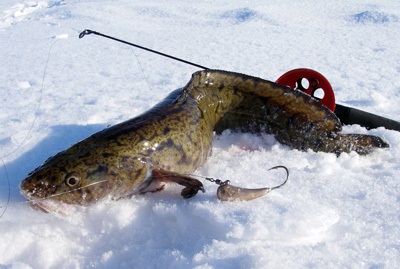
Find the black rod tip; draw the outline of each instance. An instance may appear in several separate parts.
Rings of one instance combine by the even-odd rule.
[[[86,35],[88,35],[96,32],[93,31],[88,29],[86,29],[80,33],[79,36],[80,39],[84,37]]]

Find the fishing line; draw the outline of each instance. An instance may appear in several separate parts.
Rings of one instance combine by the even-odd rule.
[[[7,157],[11,155],[17,151],[25,142],[31,133],[33,129],[37,119],[40,110],[43,97],[43,93],[45,77],[46,77],[48,64],[50,59],[51,51],[53,47],[57,42],[61,40],[60,38],[59,40],[55,40],[51,45],[48,51],[47,57],[46,59],[45,66],[42,78],[41,87],[39,92],[39,96],[38,105],[35,114],[35,116],[29,128],[28,132],[19,144],[10,152],[2,156],[1,158]]]
[[[3,158],[12,155],[22,147],[32,132],[36,123],[41,107],[43,97],[44,87],[44,83],[46,78],[48,66],[53,48],[61,39],[56,39],[50,46],[47,55],[44,69],[41,83],[41,87],[39,93],[39,98],[34,118],[32,122],[29,127],[28,131],[21,141],[13,150],[6,154],[0,157],[0,160],[4,168],[6,178],[7,182],[8,188],[7,202],[5,206],[0,206],[0,208],[4,208],[3,212],[0,215],[0,219],[4,215],[7,209],[10,204],[11,190],[11,185],[5,163]],[[142,49],[179,61],[199,67],[204,69],[208,69],[206,67],[193,63],[187,61],[173,56],[152,50],[144,47],[121,40],[89,30],[85,30],[78,36],[81,38],[88,34],[95,34],[136,47]],[[145,74],[142,66],[136,55],[133,50],[133,53],[138,63],[140,70]],[[64,194],[69,193],[67,192],[62,193],[44,198],[45,199]],[[93,183],[80,188],[79,189],[85,188],[92,185],[96,184],[101,182],[96,182],[98,183]],[[30,201],[25,201],[17,204],[27,203]]]
[[[0,162],[1,161],[4,168],[5,173],[8,185],[8,193],[6,206],[2,207],[0,207],[0,208],[4,208],[3,212],[0,215],[0,219],[2,218],[6,211],[10,203],[11,190],[11,186],[7,170],[4,162],[2,158],[0,158]]]
[[[61,40],[62,39],[58,39],[53,42],[50,46],[48,51],[44,69],[41,83],[41,87],[39,93],[39,97],[38,104],[36,109],[35,116],[29,128],[27,133],[22,140],[13,150],[8,153],[7,153],[0,157],[0,160],[4,168],[6,178],[8,186],[8,193],[7,202],[5,206],[0,206],[0,208],[4,208],[3,212],[0,215],[0,220],[5,213],[10,203],[11,189],[11,185],[10,181],[4,160],[2,159],[9,156],[13,154],[21,148],[22,146],[26,141],[30,135],[34,127],[39,114],[43,97],[44,84],[47,72],[47,69],[53,47],[57,42]]]
[[[144,69],[139,60],[139,57],[138,57],[133,49],[131,49],[132,53],[133,54],[140,69],[140,70],[144,76],[145,80],[150,91],[152,91],[152,88],[149,82],[149,78],[148,77],[144,71]]]

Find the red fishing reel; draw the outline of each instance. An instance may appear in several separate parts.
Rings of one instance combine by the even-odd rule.
[[[302,91],[310,95],[319,101],[332,111],[334,112],[336,106],[334,92],[328,80],[321,74],[313,70],[304,68],[296,69],[287,72],[277,79],[276,83],[291,87]]]

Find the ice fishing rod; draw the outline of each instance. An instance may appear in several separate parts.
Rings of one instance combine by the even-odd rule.
[[[291,70],[280,77],[276,82],[277,83],[305,92],[313,97],[317,99],[332,111],[333,111],[343,124],[358,124],[369,129],[381,127],[400,132],[400,122],[354,108],[338,104],[335,103],[334,93],[332,87],[327,79],[319,73],[310,69],[301,68],[299,69]],[[92,34],[100,36],[122,43],[153,53],[193,66],[203,69],[210,69],[210,68],[167,54],[123,40],[88,29],[86,29],[79,34],[79,38],[82,38],[87,35]],[[323,97],[316,96],[316,91],[323,90]],[[305,87],[302,82],[305,80],[309,83]]]
[[[197,67],[204,69],[210,69],[206,67],[189,61],[167,54],[157,51],[148,48],[123,40],[110,36],[94,31],[87,29],[86,29],[79,34],[79,38],[83,38],[85,36],[90,34],[94,34],[100,36],[119,42],[138,48],[144,50],[172,59],[178,61]]]

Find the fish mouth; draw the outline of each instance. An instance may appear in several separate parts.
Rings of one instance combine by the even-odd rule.
[[[35,197],[31,193],[24,191],[26,190],[21,189],[21,193],[27,200],[27,202],[30,206],[32,208],[39,211],[47,213],[53,213],[57,215],[63,216],[65,217],[70,215],[76,211],[77,207],[73,205],[69,204],[63,202],[48,198],[43,198]]]
[[[28,200],[28,205],[29,203],[30,207],[36,210],[41,211],[47,213],[53,213],[57,215],[63,216],[65,217],[70,215],[76,211],[77,207],[73,205],[54,200],[48,199],[43,199],[39,200]]]

